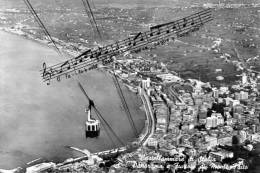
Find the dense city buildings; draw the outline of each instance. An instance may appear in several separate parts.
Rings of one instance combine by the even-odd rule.
[[[74,57],[80,52],[94,47],[99,48],[112,41],[121,39],[127,36],[137,36],[133,31],[141,31],[151,26],[168,21],[168,19],[182,11],[182,15],[201,8],[214,8],[216,19],[211,26],[203,27],[201,32],[193,33],[192,37],[176,40],[176,38],[163,42],[167,50],[161,47],[155,51],[155,47],[162,44],[155,42],[142,54],[137,51],[127,51],[122,55],[113,58],[111,62],[99,66],[98,70],[118,78],[121,83],[141,98],[142,102],[142,108],[146,114],[145,128],[135,141],[123,146],[109,150],[93,153],[86,149],[70,148],[85,154],[81,157],[70,158],[60,163],[49,162],[32,165],[28,164],[25,168],[17,168],[12,172],[110,172],[175,172],[246,172],[252,163],[252,158],[259,154],[255,151],[256,145],[260,143],[260,75],[255,65],[259,57],[257,50],[258,46],[258,23],[259,3],[252,2],[247,4],[235,2],[229,3],[204,3],[200,4],[194,1],[191,6],[186,2],[180,1],[180,7],[171,9],[167,7],[162,9],[155,7],[147,10],[143,7],[138,7],[134,9],[106,8],[95,8],[94,12],[103,28],[104,41],[97,42],[96,36],[92,37],[90,24],[85,27],[84,15],[76,8],[71,9],[65,6],[57,7],[55,16],[49,16],[52,14],[42,4],[38,4],[39,11],[42,11],[41,17],[68,21],[72,24],[67,28],[60,24],[46,23],[53,36],[54,41],[60,49]],[[18,34],[24,37],[32,39],[50,46],[48,39],[42,32],[41,28],[32,24],[34,19],[27,16],[29,12],[24,6],[21,10],[14,9],[2,10],[0,18],[0,29]],[[249,58],[245,61],[239,54],[235,47],[243,47],[241,52],[246,52]],[[230,9],[236,11],[230,17]],[[247,35],[240,38],[243,34]]]
[[[95,172],[104,170],[103,164],[112,163],[107,169],[111,172],[131,172],[132,169],[138,172],[144,172],[149,170],[149,172],[168,171],[175,171],[199,172],[203,170],[234,170],[242,172],[248,168],[247,160],[254,154],[254,144],[260,141],[259,107],[259,103],[255,101],[259,92],[255,87],[259,76],[251,77],[251,73],[247,73],[247,82],[243,83],[244,77],[243,75],[239,84],[228,87],[213,87],[208,83],[204,83],[198,80],[185,80],[172,73],[171,82],[168,77],[170,73],[163,73],[160,66],[154,64],[152,73],[156,72],[163,79],[168,78],[167,81],[156,80],[152,81],[149,77],[144,77],[140,75],[123,72],[123,67],[128,66],[130,61],[132,62],[131,69],[137,69],[142,60],[120,60],[122,67],[116,68],[118,77],[123,80],[132,80],[126,85],[131,85],[137,93],[145,92],[152,107],[152,112],[155,119],[155,125],[149,128],[154,128],[153,134],[148,137],[145,145],[141,145],[133,151],[129,152],[124,152],[113,161],[109,160],[101,160],[97,162],[82,161],[69,163],[66,167],[57,165],[55,170],[64,171],[89,170]],[[139,61],[138,65],[134,65],[134,61]],[[247,86],[251,86],[250,90]],[[144,60],[143,63],[148,63]]]

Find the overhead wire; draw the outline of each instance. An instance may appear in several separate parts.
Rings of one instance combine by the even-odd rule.
[[[149,38],[148,42],[143,43],[136,46],[129,47],[128,49],[121,50],[121,52],[124,52],[128,50],[132,50],[139,49],[144,46],[146,46],[153,43],[153,42],[158,41],[167,37],[173,36],[173,32],[180,37],[184,36],[183,35],[183,33],[192,32],[193,32],[194,28],[198,28],[199,27],[203,24],[212,20],[212,17],[208,15],[207,15],[202,18],[197,20],[198,19],[192,19],[197,22],[195,23],[197,24],[188,27],[179,29],[180,30],[174,29],[172,33],[171,31],[170,33],[167,32],[167,28],[164,28],[160,31],[164,33],[159,37],[155,37]],[[84,60],[83,63],[80,63],[72,68],[76,70],[80,69],[97,62],[90,62],[86,64],[85,61],[87,62],[89,60]],[[79,55],[78,54],[77,58],[83,56],[87,56],[87,53],[91,52],[91,50],[86,50],[88,51],[85,51]],[[54,69],[60,68],[60,65],[64,63],[60,63],[55,65],[48,67]],[[143,33],[145,34],[143,35],[150,34],[150,36],[153,32],[153,35],[155,31],[147,31]],[[122,42],[122,46],[123,45],[125,44],[123,42],[127,40],[127,39],[119,41]],[[113,55],[114,51],[112,51],[112,52],[107,55]],[[99,58],[99,60],[103,60],[105,58],[101,57],[103,58]],[[107,45],[113,47],[115,44],[113,45]],[[96,53],[98,52],[94,50],[93,52]],[[74,58],[70,60],[71,61],[75,60],[74,59]],[[52,77],[52,78],[53,79],[55,76]],[[118,46],[118,41],[117,44]],[[93,59],[96,60],[98,59]],[[121,47],[121,43],[120,44]],[[90,57],[91,59],[91,56]]]
[[[99,36],[102,41],[102,37],[100,31],[98,27],[93,13],[89,2],[88,0],[84,0],[86,1],[90,12],[94,23]]]
[[[115,147],[117,147],[116,143],[113,139],[111,135],[108,131],[110,129],[106,129],[108,128],[102,123],[104,122],[100,121],[100,122],[102,126],[104,129],[104,130],[106,133],[108,137],[114,146]],[[96,109],[94,103],[93,105],[94,111],[95,111],[98,118],[100,120],[102,119],[102,116],[98,110],[97,112],[97,107]]]
[[[98,27],[93,13],[89,2],[88,0],[82,0],[83,6],[84,4],[85,11],[87,14],[89,18],[93,31],[96,31],[101,41],[102,39],[101,33]]]
[[[126,113],[127,117],[134,132],[134,134],[137,138],[138,135],[137,128],[136,128],[131,114],[128,106],[124,96],[122,90],[115,74],[114,72],[113,74],[113,81],[116,88],[119,96],[121,100],[123,107]]]
[[[120,143],[122,145],[124,145],[123,141],[119,138],[115,132],[109,124],[104,118],[94,104],[93,108],[97,115],[100,120],[102,120],[111,132]],[[84,89],[80,82],[78,82],[78,86],[79,86],[81,90],[88,100],[91,100]],[[108,133],[107,130],[106,132]]]
[[[82,0],[83,5],[86,13],[88,16],[92,29],[95,34],[95,27],[93,22],[92,19],[90,12],[88,11],[88,7],[85,1],[86,0]]]
[[[31,13],[34,17],[36,21],[40,26],[41,27],[43,28],[45,34],[50,40],[54,46],[57,52],[62,56],[63,56],[60,50],[57,46],[55,42],[51,36],[47,29],[43,23],[40,19],[36,12],[29,1],[30,0],[24,0],[25,3],[27,7]]]
[[[89,18],[93,31],[94,32],[96,30],[101,41],[102,39],[101,34],[98,27],[96,22],[88,0],[82,0],[83,6],[84,4],[85,11],[87,14]],[[116,134],[112,128],[103,117],[96,107],[94,105],[93,107],[99,119],[101,120],[103,120],[100,122],[103,124],[102,122],[103,121],[106,124],[108,128],[110,130],[120,143],[121,145],[125,145],[124,144],[122,141]],[[89,99],[89,98],[85,91],[80,82],[78,82],[78,84],[80,88],[87,98]],[[115,145],[115,143],[110,135],[107,130],[105,130],[107,134],[111,140],[114,145]],[[103,127],[106,128],[105,124]],[[94,4],[93,0],[92,3]]]
[[[91,0],[92,5],[94,8],[95,10],[96,8],[95,4],[93,0]]]
[[[172,36],[173,33],[172,32],[168,33],[164,31],[168,31],[164,29],[160,32],[164,32],[159,38],[157,37],[153,37],[149,39],[149,42],[138,44],[135,46],[130,47],[127,49],[122,50],[121,52],[125,52],[127,50],[134,50],[139,49],[150,44],[152,44],[152,42],[158,41],[167,37]],[[86,63],[84,59],[83,63],[80,63],[72,68],[75,70],[77,70],[82,69],[87,66],[93,65],[94,64],[98,62],[96,61],[100,61],[106,58],[104,57],[102,57],[98,59],[94,59],[94,61],[90,61],[86,60]],[[194,27],[198,27],[201,26],[200,21],[197,21],[199,22],[195,25],[184,28],[185,29],[181,29],[175,34],[177,35],[178,33],[178,37],[182,37],[183,35],[183,33],[192,32],[192,29],[193,31]],[[205,23],[212,20],[213,19],[209,16],[205,16],[205,19],[203,16],[202,20],[204,24]],[[54,69],[60,68],[61,63],[48,67]],[[147,34],[151,34],[149,33],[153,31],[148,31],[144,33]],[[78,56],[79,57],[83,56],[86,52],[85,52]],[[107,55],[113,55],[113,50],[112,52]],[[55,78],[54,74],[51,79]],[[58,75],[61,75],[66,74],[64,73],[60,74]],[[95,54],[98,51],[94,51]],[[124,41],[126,40],[123,40],[120,42]],[[92,52],[90,51],[88,50],[88,52]],[[73,59],[70,60],[73,61]],[[124,44],[123,42],[122,44]]]
[[[36,12],[29,1],[30,0],[24,0],[25,3],[27,7],[31,13],[34,17],[36,21],[44,30],[44,32],[46,35],[50,40],[53,44],[55,48],[60,55],[62,55],[62,54],[57,46],[55,42],[52,38],[50,34],[47,29],[43,23],[40,19]],[[95,106],[93,106],[93,107],[99,118],[100,119],[106,124],[109,129],[117,139],[120,143],[121,145],[125,145],[124,144],[122,141],[116,134],[108,123],[103,117],[100,112],[99,112]],[[81,85],[79,81],[78,80],[79,85],[83,92],[87,97],[89,100],[89,98],[86,94],[86,93]],[[115,143],[112,138],[110,134],[106,131],[113,144],[115,145]]]

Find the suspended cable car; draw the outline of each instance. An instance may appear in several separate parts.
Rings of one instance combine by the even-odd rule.
[[[87,121],[85,123],[85,132],[86,138],[91,137],[98,137],[100,133],[100,121],[95,119],[91,117],[91,107],[92,105],[90,100],[90,103],[88,107],[88,110],[86,107],[85,111],[87,114]]]
[[[88,120],[90,120],[90,121],[86,121],[86,137],[90,137],[95,136],[95,133],[99,135],[99,131],[98,133],[94,131],[91,130],[92,126],[89,130],[89,127],[87,126],[92,125],[96,123],[88,123],[91,121],[90,119],[95,120],[93,122],[96,120],[94,119],[92,119],[90,115],[91,113],[91,107],[93,108],[97,116],[101,121],[100,122],[105,129],[107,128],[114,136],[120,143],[122,145],[124,145],[123,141],[120,139],[114,131],[109,124],[104,118],[98,110],[95,105],[93,101],[94,100],[91,100],[84,89],[80,83],[79,81],[78,84],[78,85],[81,90],[85,96],[89,101],[88,118],[89,116]],[[111,137],[110,133],[106,130],[105,131],[113,143],[115,144]],[[99,126],[97,126],[97,130],[101,131],[100,130],[100,126],[99,121],[96,121]]]

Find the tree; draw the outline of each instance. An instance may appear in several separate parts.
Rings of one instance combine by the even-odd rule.
[[[233,136],[232,139],[232,145],[238,145],[239,143],[239,137],[237,136]]]

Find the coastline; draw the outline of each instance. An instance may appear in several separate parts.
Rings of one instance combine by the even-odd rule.
[[[44,40],[37,40],[31,37],[29,36],[31,35],[25,35],[27,34],[21,35],[20,34],[10,31],[11,30],[6,30],[6,28],[4,28],[0,27],[0,31],[6,32],[7,34],[11,34],[17,36],[19,36],[27,40],[29,40],[41,45],[50,49],[55,50],[55,48],[54,47],[49,45],[45,43],[44,44]],[[136,93],[131,85],[125,84],[120,78],[119,82],[123,84],[123,85],[129,92]],[[62,49],[62,53],[66,53],[66,54],[71,57],[70,58],[74,56],[72,55],[68,52],[64,51],[64,49]],[[109,75],[110,75],[109,72],[103,69],[101,69],[101,71]],[[140,134],[139,135],[143,133],[145,128],[147,127],[144,126],[140,132]],[[141,110],[144,111],[141,107],[145,106],[142,104],[140,107]],[[137,98],[141,101],[142,100],[141,97],[139,97]],[[70,52],[72,51],[71,49]]]
[[[16,9],[18,4],[10,1],[15,8],[3,10],[2,27],[0,24],[0,62],[0,173],[11,172],[149,172],[245,172],[255,173],[260,171],[260,72],[256,71],[259,58],[257,51],[258,45],[255,21],[258,19],[256,6],[260,4],[255,1],[250,3],[242,3],[229,2],[207,3],[173,2],[177,8],[161,8],[160,3],[152,2],[134,2],[138,6],[128,11],[129,4],[111,2],[108,8],[100,10],[93,4],[93,12],[103,27],[104,37],[108,36],[109,43],[126,35],[133,35],[134,45],[129,37],[123,49],[132,50],[140,38],[146,43],[157,34],[162,35],[161,26],[168,26],[166,32],[187,27],[194,28],[194,20],[187,17],[180,19],[181,23],[175,22],[165,23],[177,14],[181,16],[199,9],[210,9],[213,22],[205,27],[199,14],[198,32],[176,35],[184,38],[177,44],[168,44],[169,39],[157,42],[146,51],[139,50],[127,52],[121,60],[120,55],[114,62],[110,55],[116,52],[122,53],[120,44],[105,46],[101,38],[98,44],[89,31],[89,25],[81,28],[83,15],[74,10],[77,5],[68,1],[74,6],[69,8],[68,2],[36,6],[42,19],[52,19],[48,26],[53,36],[52,43],[38,27],[34,27],[33,18],[27,18],[28,9],[24,11]],[[86,138],[86,109],[92,100],[109,128],[114,130],[115,136],[105,132],[110,130],[101,122],[100,134],[98,138]],[[143,38],[143,32],[133,33],[131,32],[150,27],[150,37]],[[91,59],[99,62],[100,66],[87,65]],[[95,112],[91,110],[91,117],[99,119]],[[145,3],[154,4],[155,8],[145,7]],[[75,69],[75,74],[61,76]],[[133,121],[129,119],[129,111],[132,112]],[[131,121],[136,122],[138,134]],[[124,99],[130,104],[129,109],[125,105]],[[63,25],[64,21],[70,24],[68,28]],[[46,79],[44,74],[49,75],[48,81],[40,81]],[[119,85],[113,77],[118,75]],[[10,170],[2,170],[1,168],[18,168]],[[141,27],[135,27],[136,22]],[[76,69],[84,67],[83,71]],[[122,92],[117,91],[121,86]],[[177,70],[174,74],[170,70]],[[121,9],[112,9],[116,6]],[[16,41],[12,43],[14,36]],[[76,85],[80,82],[80,88]],[[102,3],[98,5],[103,8]]]
[[[124,86],[123,89],[124,87],[124,91],[131,92],[130,95],[132,95],[131,98],[138,97],[139,101],[136,102],[140,102],[141,99],[138,96],[134,96],[133,93],[128,87]],[[30,41],[34,41],[33,42],[38,44],[39,42],[36,40],[30,39],[32,38],[22,37],[22,38]],[[139,129],[139,134],[141,134],[143,132],[145,123],[143,123],[140,129],[140,126]],[[14,35],[19,36],[19,34],[11,33],[10,33],[6,31],[2,31],[8,34],[10,34]],[[42,43],[40,43],[40,45],[44,45],[45,48],[50,48],[49,46]],[[62,80],[62,82],[56,84],[56,83],[52,85],[58,85],[58,87],[61,87],[61,84],[59,84],[63,82]],[[140,109],[140,104],[138,107],[139,111],[143,112],[144,114],[144,111]],[[145,115],[141,116],[143,115],[137,115],[140,116],[140,120],[142,119],[141,117],[144,117],[145,119]],[[65,160],[61,160],[57,159],[60,160],[57,162],[63,161]],[[32,160],[35,159],[36,159],[34,156]],[[93,75],[94,72],[90,72],[93,73],[90,75]],[[85,148],[89,149],[88,148],[87,145]],[[98,150],[101,151],[103,151],[103,149]],[[84,75],[81,77],[82,78]],[[53,86],[49,87],[50,88]],[[28,158],[27,161],[29,160]],[[128,93],[127,95],[129,95]],[[132,141],[131,139],[130,141]],[[62,147],[61,145],[60,147]],[[80,147],[82,147],[81,145]],[[65,155],[67,155],[66,153]],[[78,155],[77,153],[76,155]],[[53,160],[52,158],[51,160]],[[54,160],[56,160],[55,158]],[[129,134],[129,131],[128,132]]]
[[[30,36],[25,34],[23,35],[17,33],[12,31],[9,29],[9,30],[6,28],[0,27],[0,31],[5,32],[5,33],[14,35],[19,36],[25,39],[32,41],[41,45],[45,47],[47,47],[54,50],[54,48],[44,43],[39,40],[35,40],[34,38],[30,38]]]
[[[56,49],[52,46],[47,44],[48,42],[48,40],[44,40],[38,39],[33,38],[33,35],[30,35],[26,33],[20,34],[17,32],[24,32],[20,30],[18,30],[12,31],[11,29],[7,28],[0,27],[0,31],[4,32],[8,34],[10,34],[21,37],[24,39],[28,40],[41,45],[42,46],[46,48],[48,48],[55,51],[56,53]],[[69,51],[62,48],[63,49],[60,49],[62,53],[67,55],[67,57],[66,56],[62,57],[62,58],[66,57],[65,58],[72,58],[72,57],[77,55],[81,53],[80,52],[76,52],[72,50],[69,50]],[[59,44],[61,43],[59,43],[57,44],[60,46],[63,46]]]

